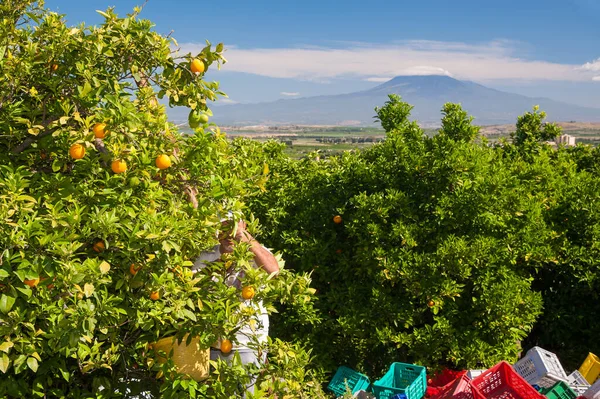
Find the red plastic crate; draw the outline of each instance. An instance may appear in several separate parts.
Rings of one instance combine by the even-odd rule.
[[[545,399],[545,397],[538,392],[518,374],[515,371],[509,363],[502,361],[486,371],[479,376],[472,380],[472,383],[477,390],[484,395],[486,399]]]
[[[428,376],[427,385],[434,387],[444,387],[449,384],[453,382],[458,378],[465,374],[468,371],[464,370],[453,370],[445,368],[433,374]]]
[[[431,399],[485,399],[485,396],[474,387],[471,380],[464,374],[440,389],[439,393],[431,397]]]

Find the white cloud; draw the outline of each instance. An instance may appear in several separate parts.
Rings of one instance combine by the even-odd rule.
[[[592,80],[595,81],[600,81],[600,76],[596,76],[592,77]]]
[[[217,101],[221,104],[237,104],[240,102],[226,98],[221,98]]]
[[[581,69],[591,71],[600,71],[600,58],[599,58],[594,61],[586,63],[581,67]]]
[[[226,56],[229,62],[223,66],[223,70],[234,72],[241,72],[277,78],[290,78],[322,82],[334,78],[349,77],[372,81],[378,81],[400,75],[444,74],[458,78],[479,81],[502,80],[528,80],[589,81],[600,69],[600,59],[584,65],[564,64],[538,60],[518,58],[515,54],[520,44],[516,42],[501,40],[478,44],[419,40],[397,42],[386,44],[358,43],[338,43],[329,47],[315,46],[305,46],[293,48],[249,48],[229,47]],[[181,44],[181,50],[185,53],[189,52],[196,53],[205,45],[201,44]]]
[[[363,80],[373,82],[386,82],[392,79],[393,77],[393,76],[391,77],[369,77]]]
[[[402,75],[440,75],[451,76],[450,72],[442,68],[431,66],[414,66],[401,71],[399,74]]]
[[[280,92],[281,95],[286,96],[298,96],[301,94],[298,92]]]

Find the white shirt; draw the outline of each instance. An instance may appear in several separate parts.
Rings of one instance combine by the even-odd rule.
[[[258,314],[258,319],[254,329],[248,324],[243,325],[236,334],[237,344],[233,343],[233,349],[248,349],[248,343],[252,341],[251,337],[255,336],[259,343],[266,343],[268,334],[269,324],[268,313],[263,305],[262,301],[248,301],[256,310]],[[205,267],[209,263],[216,261],[221,258],[220,245],[216,245],[212,250],[201,253],[192,266],[192,271],[196,272]],[[235,287],[241,290],[244,274],[243,270],[230,272],[225,281],[226,285]],[[258,265],[252,260],[253,267],[258,269]],[[270,253],[269,248],[262,247]]]

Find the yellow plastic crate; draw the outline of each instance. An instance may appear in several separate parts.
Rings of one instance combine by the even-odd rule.
[[[186,374],[191,378],[197,381],[201,381],[205,379],[209,376],[209,372],[210,348],[201,348],[198,338],[192,338],[190,344],[186,345],[188,334],[183,339],[179,345],[176,337],[167,337],[159,340],[151,345],[156,354],[156,363],[163,363],[167,361],[165,357],[160,355],[158,351],[164,351],[166,355],[172,359],[177,367],[179,373]]]
[[[594,354],[590,352],[587,357],[582,364],[579,369],[579,371],[588,382],[593,385],[600,375],[600,359]]]

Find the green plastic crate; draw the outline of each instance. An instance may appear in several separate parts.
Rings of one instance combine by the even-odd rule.
[[[576,399],[577,395],[569,386],[566,382],[560,381],[549,388],[543,388],[539,391],[548,398],[551,399]]]
[[[352,393],[362,390],[367,391],[370,386],[370,382],[368,377],[349,368],[341,365],[328,385],[327,389],[334,393],[337,396],[342,396],[347,392],[347,388],[351,390]]]
[[[389,399],[395,395],[401,393],[405,394],[408,399],[422,399],[426,390],[426,367],[410,364],[395,362],[391,366],[387,373],[380,379],[373,383],[373,391],[378,399]]]

